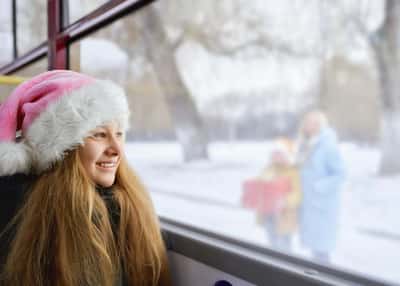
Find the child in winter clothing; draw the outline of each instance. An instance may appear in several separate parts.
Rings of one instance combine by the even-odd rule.
[[[291,249],[291,239],[297,228],[298,220],[297,214],[301,199],[300,180],[298,171],[292,162],[292,155],[288,141],[279,141],[272,152],[270,158],[270,163],[260,175],[258,179],[271,183],[275,182],[275,191],[282,192],[275,204],[272,212],[266,213],[258,213],[258,217],[261,217],[266,229],[268,237],[272,246],[287,251]],[[282,190],[277,190],[279,188]]]

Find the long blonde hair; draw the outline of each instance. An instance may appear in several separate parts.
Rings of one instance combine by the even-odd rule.
[[[166,253],[157,219],[150,199],[143,186],[123,158],[117,171],[115,183],[113,187],[113,197],[120,211],[119,223],[116,238],[114,236],[107,208],[103,200],[95,190],[95,186],[86,174],[78,155],[78,151],[74,150],[62,161],[57,163],[52,170],[41,175],[35,183],[25,202],[13,222],[18,227],[9,252],[2,276],[5,285],[22,286],[28,285],[37,286],[54,285],[59,286],[92,285],[113,286],[123,272],[130,285],[141,286],[170,285]]]

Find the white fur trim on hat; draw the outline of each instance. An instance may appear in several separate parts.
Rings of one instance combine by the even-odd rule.
[[[69,92],[54,103],[49,104],[45,110],[41,112],[31,125],[24,136],[32,150],[32,161],[34,172],[39,173],[51,167],[55,162],[63,159],[66,151],[71,150],[83,143],[84,139],[90,131],[103,124],[116,120],[125,131],[128,127],[129,109],[126,97],[122,88],[109,81],[96,80],[94,82]]]
[[[0,142],[0,176],[4,176],[11,175],[18,173],[26,173],[26,174],[30,172],[31,164],[31,158],[30,151],[29,147],[22,142],[18,143],[10,142]]]

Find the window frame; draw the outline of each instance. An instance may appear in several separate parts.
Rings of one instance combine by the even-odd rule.
[[[48,60],[48,69],[69,69],[69,51],[68,47],[73,43],[86,36],[104,27],[128,14],[133,13],[157,0],[111,0],[74,22],[69,24],[68,0],[48,0],[47,15],[48,33],[47,40],[23,55],[18,55],[17,36],[16,0],[12,0],[13,44],[13,48],[14,58],[12,62],[0,67],[0,74],[7,75],[13,73],[34,62],[42,58],[47,56]]]
[[[175,220],[160,217],[161,226],[168,250],[172,251],[205,264],[257,285],[276,285],[283,286],[292,285],[303,286],[326,285],[351,285],[378,286],[397,285],[379,278],[371,276],[357,274],[341,268],[335,265],[333,267],[313,262],[304,258],[277,251],[270,248],[260,246],[220,234],[215,233],[198,227],[175,221]]]

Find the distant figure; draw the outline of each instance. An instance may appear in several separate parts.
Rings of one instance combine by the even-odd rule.
[[[260,177],[264,181],[283,180],[288,183],[288,190],[277,203],[275,210],[270,214],[265,217],[265,225],[268,237],[273,247],[287,251],[291,251],[292,237],[297,228],[297,223],[298,219],[297,214],[298,209],[301,199],[300,183],[298,170],[293,165],[293,156],[290,149],[289,142],[285,141],[279,141],[271,154],[269,166],[263,171]]]
[[[258,223],[265,227],[267,235],[272,247],[275,249],[290,251],[292,236],[297,228],[297,213],[301,198],[299,173],[293,165],[293,156],[289,146],[290,142],[283,140],[279,140],[276,144],[270,156],[269,164],[259,176],[245,182],[244,187],[245,191],[243,201],[244,205],[255,209]]]
[[[338,215],[340,199],[340,188],[344,180],[344,168],[342,158],[339,152],[336,135],[333,129],[328,126],[326,117],[321,111],[314,111],[309,113],[305,116],[300,129],[298,150],[297,157],[297,163],[301,171],[301,181],[303,194],[303,198],[301,207],[300,234],[303,245],[312,251],[313,258],[321,262],[329,263],[337,240],[338,224]]]

